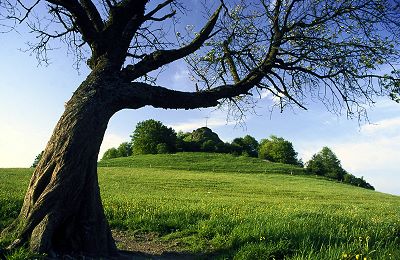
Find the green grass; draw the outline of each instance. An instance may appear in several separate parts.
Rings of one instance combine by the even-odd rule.
[[[113,167],[99,167],[99,174],[102,196],[106,214],[112,228],[134,232],[157,232],[163,240],[178,243],[182,250],[223,259],[356,259],[357,254],[361,259],[400,259],[400,197],[381,193],[310,176],[256,173],[248,174],[239,173],[234,166],[237,161],[230,160],[227,164],[233,171],[219,172],[201,169],[199,165],[192,171],[171,169],[172,165],[164,164],[164,169],[160,166],[149,168],[131,168],[125,167],[128,160],[122,160],[124,167],[117,167],[117,163],[113,159]],[[0,230],[15,217],[22,202],[23,194],[29,180],[31,169],[0,169]],[[163,162],[162,155],[143,157],[142,162]],[[238,158],[241,165],[245,165],[244,159]],[[172,167],[182,167],[183,163],[178,163]]]
[[[180,170],[199,171],[227,172],[250,173],[265,173],[304,174],[305,172],[303,168],[297,166],[278,163],[269,162],[256,158],[241,156],[234,156],[230,154],[210,153],[198,153],[182,152],[184,153],[151,155],[137,155],[129,157],[123,157],[100,161],[98,165],[101,167],[118,167],[141,168],[156,168]]]

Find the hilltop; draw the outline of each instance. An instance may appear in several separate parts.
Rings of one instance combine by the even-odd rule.
[[[272,173],[295,174],[306,174],[304,168],[298,166],[280,163],[275,163],[257,158],[242,156],[235,156],[231,154],[196,152],[182,152],[174,154],[139,155],[102,160],[98,163],[98,167],[119,167],[142,168],[154,168],[179,170],[198,171],[226,172],[249,173]]]

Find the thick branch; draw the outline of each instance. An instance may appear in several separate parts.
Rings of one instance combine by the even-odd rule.
[[[164,65],[185,57],[199,49],[203,44],[209,37],[216,23],[221,7],[221,5],[214,13],[196,38],[190,43],[182,48],[169,50],[162,50],[156,51],[151,54],[147,55],[143,60],[134,65],[128,65],[123,71],[127,80],[132,81],[140,77],[145,75],[150,72],[159,68]]]
[[[74,21],[78,27],[85,41],[86,41],[90,44],[94,42],[98,35],[95,24],[89,17],[86,12],[83,6],[76,0],[46,0],[47,2],[64,7],[67,11],[71,13],[74,19]],[[86,2],[88,1],[83,1]]]
[[[213,107],[218,105],[220,99],[229,98],[249,93],[247,92],[254,86],[251,84],[224,85],[211,90],[194,92],[185,92],[173,90],[159,86],[154,86],[146,83],[134,82],[121,89],[118,102],[125,108],[136,108],[148,105],[158,108],[173,109],[193,109],[198,108]]]
[[[91,0],[82,0],[81,2],[83,7],[86,11],[86,12],[93,23],[97,31],[99,31],[99,32],[103,30],[104,24],[100,14],[97,9],[96,7]]]

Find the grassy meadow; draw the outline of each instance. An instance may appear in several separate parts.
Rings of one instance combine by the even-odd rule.
[[[277,174],[280,166],[283,173],[299,173],[302,169],[295,170],[290,166],[280,165],[243,157],[225,157],[228,155],[187,154],[147,156],[113,159],[99,164],[99,178],[105,212],[112,228],[133,235],[155,233],[158,240],[178,245],[178,251],[191,253],[199,258],[214,259],[400,259],[400,197],[385,194],[311,176],[284,174]],[[0,229],[4,228],[17,215],[32,169],[0,169]],[[6,244],[0,241],[0,248]]]

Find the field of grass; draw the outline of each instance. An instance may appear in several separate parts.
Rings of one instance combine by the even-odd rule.
[[[303,168],[297,166],[278,163],[272,163],[256,158],[240,156],[234,156],[231,154],[209,153],[197,153],[183,152],[181,153],[172,154],[146,155],[137,155],[129,157],[123,157],[100,161],[98,165],[101,167],[118,167],[141,168],[156,168],[180,170],[197,171],[227,172],[248,173],[263,173],[296,174],[306,174]]]
[[[400,197],[381,193],[310,176],[304,176],[260,173],[258,170],[252,174],[238,173],[237,169],[246,164],[241,158],[236,168],[233,159],[226,163],[231,171],[202,170],[198,168],[193,171],[185,170],[180,164],[146,168],[120,166],[116,163],[111,167],[99,167],[99,174],[102,196],[106,214],[112,228],[132,234],[157,233],[159,241],[167,241],[179,246],[180,251],[191,252],[205,258],[222,259],[394,259],[400,259]],[[32,169],[0,169],[0,230],[17,215]],[[161,156],[148,156],[146,162],[164,161]],[[178,171],[172,167],[181,167]]]

